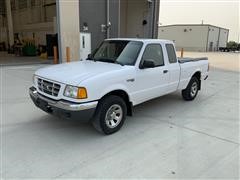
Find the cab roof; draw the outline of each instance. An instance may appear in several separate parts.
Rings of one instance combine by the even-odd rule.
[[[153,42],[157,43],[155,42],[162,43],[160,42],[165,43],[172,43],[174,42],[170,40],[160,39],[151,39],[137,38],[111,38],[109,39],[105,39],[105,41],[113,40],[120,41],[137,41],[145,43]]]

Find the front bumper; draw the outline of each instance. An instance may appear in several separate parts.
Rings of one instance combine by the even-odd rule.
[[[86,103],[76,103],[62,100],[56,101],[42,95],[38,93],[35,87],[31,87],[30,89],[29,87],[29,93],[31,98],[36,106],[46,112],[55,115],[59,117],[67,118],[84,121],[85,122],[89,121],[93,116],[98,103],[97,101]]]

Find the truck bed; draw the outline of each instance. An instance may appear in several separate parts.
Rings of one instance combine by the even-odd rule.
[[[192,62],[197,61],[204,60],[208,60],[208,58],[206,57],[194,58],[186,57],[180,58],[178,57],[179,64],[180,63]]]

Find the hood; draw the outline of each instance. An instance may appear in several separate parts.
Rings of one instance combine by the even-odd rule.
[[[99,62],[97,62],[85,60],[84,61],[80,61],[76,62],[59,64],[60,65],[54,65],[40,69],[35,72],[35,75],[51,80],[66,84],[77,86],[80,83],[88,78],[104,73],[107,73],[111,71],[115,71],[123,68],[125,67],[118,64]]]

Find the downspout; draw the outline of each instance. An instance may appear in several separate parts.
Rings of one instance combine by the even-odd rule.
[[[109,15],[110,17],[109,6],[109,0],[107,0],[107,20],[106,24],[107,32],[107,38],[111,37],[110,36],[110,23],[109,25],[110,20],[109,17],[110,19]]]
[[[155,0],[154,3],[154,15],[153,30],[153,38],[158,38],[158,24],[159,20],[160,6],[160,0]]]
[[[121,0],[118,0],[118,37],[119,39],[121,35],[121,31],[120,33],[121,29]]]
[[[151,11],[152,9],[152,14],[151,14],[153,22],[152,20],[152,30],[151,35],[152,37],[150,38],[154,38],[155,34],[155,25],[156,17],[155,12],[156,4],[156,0],[152,3]]]
[[[58,41],[58,51],[59,59],[59,63],[62,63],[63,60],[61,59],[63,58],[62,55],[62,49],[61,34],[61,28],[60,21],[61,23],[60,18],[60,5],[59,3],[61,2],[57,1],[56,2],[56,10],[57,14],[56,12],[57,18],[56,16],[57,21],[57,25]]]

